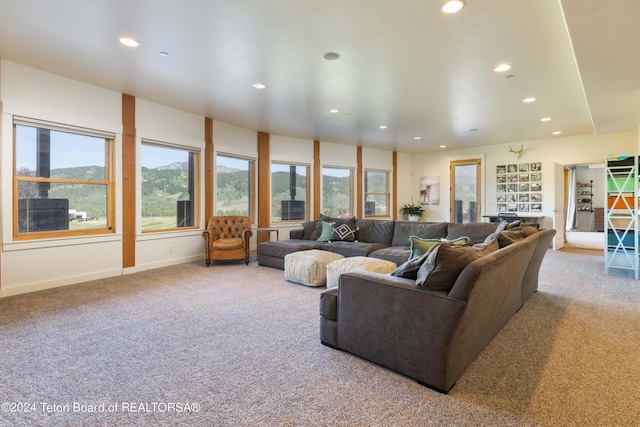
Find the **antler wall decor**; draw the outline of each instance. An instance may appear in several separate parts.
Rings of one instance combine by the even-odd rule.
[[[524,148],[522,144],[521,143],[521,148],[518,150],[513,150],[509,145],[509,152],[514,153],[515,157],[519,159],[524,150]]]

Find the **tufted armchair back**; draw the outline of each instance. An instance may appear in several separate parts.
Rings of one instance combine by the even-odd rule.
[[[205,241],[205,255],[207,267],[211,260],[225,260],[244,259],[247,264],[249,263],[249,240],[253,233],[251,229],[251,221],[249,217],[245,216],[212,216],[208,222],[207,229],[203,232],[202,236]]]

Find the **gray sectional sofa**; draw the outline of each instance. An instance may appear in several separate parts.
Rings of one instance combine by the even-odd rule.
[[[339,241],[321,242],[317,240],[321,233],[321,225],[323,221],[340,222],[347,222],[352,220],[325,217],[321,215],[318,220],[304,223],[303,228],[290,231],[290,240],[264,242],[259,244],[257,248],[257,257],[259,265],[284,269],[284,258],[287,254],[303,250],[314,249],[321,249],[337,253],[346,257],[355,256],[369,256],[394,262],[399,265],[409,259],[410,249],[409,236],[414,235],[427,239],[453,239],[465,236],[469,237],[473,243],[480,243],[490,234],[496,230],[497,223],[460,224],[443,222],[422,222],[364,219],[352,219],[357,227],[357,242]]]

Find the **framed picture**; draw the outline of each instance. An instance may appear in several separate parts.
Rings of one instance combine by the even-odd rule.
[[[507,175],[507,181],[510,182],[517,182],[518,180],[518,175],[514,173]]]
[[[539,172],[533,172],[535,173],[531,173],[530,181],[541,181],[541,173]]]
[[[527,203],[520,203],[518,208],[519,212],[529,212],[529,204]]]
[[[531,212],[540,212],[542,211],[540,203],[532,203],[531,206]]]
[[[497,188],[496,188],[498,193],[505,192],[506,192],[506,184],[497,184]]]
[[[531,202],[533,202],[540,203],[542,200],[542,194],[540,193],[531,193]]]
[[[541,183],[539,182],[532,182],[530,186],[530,191],[541,191]]]
[[[497,202],[500,203],[505,203],[506,201],[506,194],[504,193],[500,194],[497,194],[496,199]]]
[[[517,212],[517,204],[515,203],[510,203],[508,204],[507,205],[507,211],[510,212]]]
[[[507,196],[507,202],[513,203],[517,202],[517,194],[515,193],[508,193]]]
[[[529,194],[527,193],[520,193],[519,196],[519,202],[529,202]]]
[[[529,182],[529,174],[527,173],[520,173],[519,176],[519,181],[522,182]]]
[[[541,171],[541,162],[535,162],[531,163],[531,172],[537,171]]]
[[[519,192],[529,192],[530,190],[530,188],[529,183],[520,183],[519,186]]]
[[[506,174],[501,174],[496,176],[496,182],[499,183],[505,183],[507,181],[507,177]]]
[[[518,171],[521,172],[529,172],[529,163],[520,163],[518,167]]]
[[[518,184],[507,184],[507,191],[510,192],[517,192],[517,188]]]
[[[420,177],[420,203],[423,205],[439,205],[439,176],[431,176],[427,177]]]
[[[506,204],[505,204],[499,203],[501,204],[497,204],[497,211],[500,212],[506,212],[507,210]]]
[[[506,167],[506,165],[500,165],[496,166],[496,173],[499,174],[505,174],[507,172]]]
[[[512,173],[514,173],[518,171],[517,166],[516,164],[511,164],[507,165],[507,172]]]

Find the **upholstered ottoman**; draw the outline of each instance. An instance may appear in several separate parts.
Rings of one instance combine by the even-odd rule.
[[[331,288],[338,287],[340,274],[351,271],[367,271],[385,274],[391,273],[397,266],[396,264],[390,261],[374,258],[359,256],[336,260],[327,265],[326,279],[327,285],[327,289]]]
[[[284,260],[284,279],[290,281],[300,283],[308,286],[317,287],[326,285],[326,272],[327,266],[330,262],[345,258],[341,255],[323,250],[312,249],[293,253],[285,255]]]

